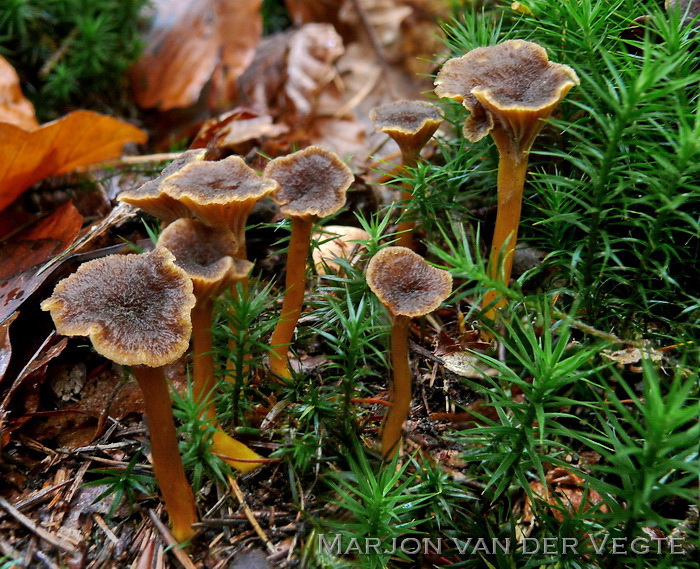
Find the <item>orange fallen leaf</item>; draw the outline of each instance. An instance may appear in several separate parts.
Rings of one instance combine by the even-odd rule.
[[[0,211],[8,206],[33,184],[47,177],[69,172],[79,167],[119,156],[124,144],[128,142],[146,142],[147,136],[145,132],[123,121],[93,112],[81,110],[69,114],[30,132],[11,124],[0,124]]]
[[[251,62],[262,33],[261,0],[156,0],[153,4],[157,12],[153,27],[147,38],[148,44],[141,59],[132,68],[130,73],[135,99],[141,108],[157,108],[165,110],[190,106],[196,103],[205,84],[210,81],[209,103],[213,106],[218,106],[232,99],[235,94],[235,82]]]
[[[11,123],[27,130],[33,130],[39,127],[32,103],[23,96],[19,83],[19,78],[15,70],[4,58],[0,56],[0,123]]]

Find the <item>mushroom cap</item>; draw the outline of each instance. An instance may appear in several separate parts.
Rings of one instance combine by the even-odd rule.
[[[369,115],[375,131],[382,132],[394,139],[403,153],[411,152],[417,155],[433,135],[443,120],[441,113],[435,105],[426,101],[416,100],[402,100],[386,104],[372,109]]]
[[[161,186],[164,193],[184,205],[196,216],[209,225],[228,227],[233,231],[236,238],[241,239],[247,217],[257,201],[265,197],[279,186],[275,181],[261,177],[239,156],[231,156],[219,161],[210,161],[192,162],[165,179]]]
[[[238,246],[237,240],[228,229],[208,226],[198,220],[182,218],[172,223],[161,232],[157,245],[164,247],[174,254],[176,264],[187,272],[194,285],[194,293],[198,300],[217,295],[237,281],[244,278],[252,266],[250,262],[233,258]]]
[[[190,313],[195,304],[192,282],[186,272],[175,264],[174,254],[159,246],[152,252],[136,255],[112,255],[85,263],[74,273],[57,284],[52,295],[41,304],[42,310],[50,311],[58,333],[69,336],[89,336],[96,351],[119,364],[158,367],[172,362],[182,355],[188,347],[192,328]]]
[[[458,58],[448,60],[440,70],[435,81],[437,96],[451,98],[462,103],[471,113],[464,126],[464,136],[472,142],[476,142],[491,132],[497,125],[504,128],[514,139],[532,142],[542,126],[541,118],[547,118],[553,109],[572,87],[580,83],[576,73],[569,66],[550,62],[545,50],[537,44],[521,40],[510,40],[494,46],[477,48]]]
[[[338,211],[346,203],[346,192],[354,180],[352,172],[337,154],[319,146],[314,145],[297,152],[270,161],[265,169],[265,176],[277,181],[281,186],[270,195],[284,214],[296,217],[324,217]]]
[[[192,215],[185,206],[161,191],[161,185],[163,180],[175,173],[189,163],[203,161],[206,153],[205,149],[189,150],[183,153],[166,166],[159,176],[153,180],[147,182],[135,190],[126,190],[120,193],[118,200],[135,206],[167,222],[173,221],[178,218]]]
[[[371,258],[366,270],[366,277],[369,287],[394,316],[418,317],[432,312],[448,297],[452,289],[452,276],[446,271],[429,265],[422,257],[406,247],[389,246],[382,249]]]

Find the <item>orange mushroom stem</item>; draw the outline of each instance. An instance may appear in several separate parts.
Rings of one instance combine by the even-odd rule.
[[[398,145],[402,156],[402,170],[413,168],[417,165],[421,157],[421,151],[436,131],[443,121],[442,115],[436,106],[426,101],[414,100],[403,100],[386,104],[370,110],[370,118],[375,130],[389,135]],[[397,232],[399,236],[397,245],[413,248],[413,234],[416,224],[414,219],[405,219],[398,224]],[[402,184],[402,198],[408,205],[413,196],[407,184]]]
[[[215,429],[212,434],[211,451],[232,467],[243,473],[250,472],[259,466],[263,461],[261,456],[244,444],[224,432],[218,422],[214,399],[214,395],[216,388],[216,369],[213,356],[213,337],[211,328],[212,324],[214,303],[211,298],[197,304],[192,312],[193,334],[193,396],[195,401],[204,405],[203,416]]]
[[[354,179],[352,172],[335,153],[318,146],[311,146],[303,150],[272,160],[265,169],[265,177],[278,182],[280,187],[271,194],[272,199],[280,205],[281,211],[292,218],[292,226],[287,259],[286,288],[280,318],[271,338],[270,367],[272,373],[277,379],[286,380],[291,379],[291,371],[287,355],[302,308],[306,279],[306,264],[314,222],[339,210],[345,203],[347,190]]]
[[[190,314],[195,302],[192,282],[186,273],[175,264],[174,255],[160,246],[152,252],[140,255],[114,255],[88,262],[80,266],[76,272],[58,283],[51,297],[42,302],[41,308],[50,312],[58,333],[69,336],[88,336],[97,352],[119,364],[132,366],[132,370],[143,391],[150,434],[154,471],[171,520],[173,536],[180,542],[188,540],[196,533],[192,526],[197,520],[195,500],[181,461],[167,383],[162,367],[178,359],[187,349],[192,328]]]
[[[226,228],[232,232],[237,244],[232,256],[243,261],[247,259],[245,231],[248,216],[256,204],[278,187],[277,183],[259,176],[240,156],[230,156],[220,161],[196,161],[186,165],[162,181],[161,185],[162,193],[172,200],[185,206],[192,214],[213,227]],[[228,380],[234,381],[233,375],[234,363],[229,359],[225,367],[229,372]],[[244,291],[247,292],[248,278],[247,274],[241,278]],[[229,350],[231,354],[236,348],[232,338],[229,342]],[[237,293],[232,285],[231,294]],[[249,365],[244,368],[247,374]]]
[[[469,141],[476,142],[490,133],[495,142],[499,153],[497,218],[487,271],[490,278],[508,286],[515,252],[524,185],[530,148],[551,113],[572,87],[579,84],[578,76],[569,66],[549,62],[545,49],[537,44],[521,40],[510,40],[497,45],[474,49],[461,57],[448,60],[439,72],[435,81],[437,95],[459,101],[471,112],[462,130]],[[487,319],[494,320],[498,312],[505,304],[505,298],[496,290],[489,290],[482,301]]]
[[[273,374],[282,379],[289,379],[291,374],[287,357],[287,350],[293,339],[294,332],[302,311],[306,280],[306,264],[308,256],[313,225],[313,220],[301,217],[292,217],[292,227],[287,256],[287,268],[285,282],[285,293],[278,323],[275,328],[271,337],[270,367]]]
[[[173,537],[179,542],[189,541],[195,533],[192,526],[197,520],[196,508],[193,495],[180,458],[177,432],[173,418],[168,383],[162,367],[133,366],[131,370],[141,389],[143,396],[151,443],[151,455],[156,478],[171,520]]]
[[[389,311],[391,318],[391,346],[392,380],[390,387],[390,397],[391,405],[386,414],[382,430],[381,445],[383,456],[388,459],[400,452],[400,445],[405,423],[409,413],[412,396],[408,341],[408,334],[411,318],[425,315],[436,309],[450,295],[452,288],[452,278],[448,272],[431,266],[419,255],[404,247],[386,247],[375,254],[368,264],[366,271],[366,279],[370,288]]]
[[[392,404],[386,414],[381,435],[381,446],[384,457],[389,458],[400,451],[400,444],[403,434],[405,422],[409,415],[412,396],[412,377],[410,366],[408,343],[408,334],[411,318],[403,316],[394,316],[391,322],[391,348],[392,384],[390,388]]]
[[[193,283],[194,294],[197,301],[192,311],[193,341],[193,399],[203,406],[202,417],[215,428],[212,437],[212,451],[233,467],[242,472],[249,472],[261,464],[261,457],[242,443],[234,439],[222,430],[217,421],[214,397],[216,386],[216,368],[214,360],[212,326],[215,300],[220,293],[245,277],[252,266],[250,262],[232,258],[239,245],[235,237],[228,229],[208,227],[198,220],[181,219],[172,223],[161,233],[158,244],[172,252],[178,265],[187,272]]]

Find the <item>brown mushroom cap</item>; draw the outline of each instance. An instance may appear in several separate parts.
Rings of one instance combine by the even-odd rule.
[[[366,271],[366,277],[369,287],[394,316],[418,317],[432,312],[448,297],[452,289],[452,277],[448,272],[431,266],[419,255],[404,247],[389,246],[379,251],[369,262]]]
[[[296,217],[324,217],[338,211],[345,203],[347,190],[354,180],[354,176],[351,170],[335,153],[318,146],[310,146],[305,149],[270,161],[265,169],[265,176],[277,181],[281,186],[272,193],[271,197],[277,203],[284,214]]]
[[[173,254],[159,246],[154,251],[138,255],[113,255],[85,263],[73,274],[58,283],[51,297],[43,301],[41,308],[50,312],[59,334],[89,336],[96,350],[107,358],[124,365],[142,365],[157,367],[170,363],[182,355],[188,347],[191,331],[190,313],[195,304],[192,282],[184,270],[177,266]]]
[[[125,190],[118,196],[118,200],[135,206],[167,222],[192,215],[185,206],[161,191],[161,185],[164,180],[178,171],[189,163],[203,161],[206,153],[205,149],[189,150],[183,153],[166,166],[159,176],[134,190]]]
[[[386,104],[371,110],[369,116],[376,131],[385,133],[394,139],[403,153],[410,152],[418,153],[433,135],[443,120],[441,113],[435,105],[426,101],[416,100],[403,100]]]
[[[216,295],[247,275],[252,265],[249,261],[233,259],[238,246],[237,241],[232,233],[227,229],[208,226],[197,220],[189,219],[179,219],[164,229],[160,235],[158,245],[166,248],[174,254],[176,264],[187,272],[193,283],[195,296],[199,299]]]
[[[240,241],[244,230],[247,217],[257,201],[271,193],[278,186],[276,182],[261,177],[238,156],[231,156],[223,160],[195,162],[188,164],[162,182],[162,191],[172,198],[183,204],[195,215],[209,225],[228,227]]]
[[[548,117],[553,109],[572,87],[580,83],[575,71],[568,66],[549,62],[545,49],[537,44],[521,40],[510,40],[494,46],[477,48],[458,58],[448,60],[439,72],[435,81],[437,96],[451,98],[462,103],[471,113],[464,126],[464,136],[472,142],[476,142],[491,132],[497,123],[517,140],[531,143],[541,127],[539,119]]]

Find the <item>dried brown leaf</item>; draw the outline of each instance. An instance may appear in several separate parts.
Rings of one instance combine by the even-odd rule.
[[[287,61],[287,80],[285,86],[285,92],[296,109],[298,115],[307,115],[312,112],[315,96],[337,75],[333,64],[344,51],[342,38],[338,34],[333,27],[326,24],[308,24],[292,35],[289,41]]]
[[[147,38],[148,44],[141,59],[130,71],[136,102],[143,108],[157,108],[164,110],[189,106],[197,102],[205,85],[211,80],[211,87],[208,97],[210,106],[218,106],[231,100],[236,92],[235,82],[251,62],[262,33],[262,20],[260,14],[261,0],[156,0],[154,4],[157,15],[152,29]]]
[[[289,114],[288,108],[291,102],[292,114],[302,116],[311,114],[315,107],[316,96],[337,74],[333,63],[343,52],[342,40],[331,24],[307,24],[298,30],[288,33],[278,34],[265,39],[256,53],[254,61],[240,79],[241,99],[251,105],[260,115],[269,114],[276,116],[284,113]]]
[[[0,250],[0,279],[5,279],[24,271],[49,259],[68,248],[76,240],[84,219],[70,201],[56,209],[50,216],[41,219],[28,228],[14,236],[11,240],[3,242],[3,246]]]
[[[19,78],[15,70],[4,58],[0,56],[0,123],[8,123],[13,124],[25,130],[31,131],[39,127],[32,103],[23,96],[19,83]]]
[[[620,366],[635,364],[639,363],[643,359],[648,359],[653,362],[658,362],[663,360],[664,356],[661,351],[649,348],[643,350],[639,348],[629,347],[622,350],[614,351],[602,350],[602,356],[610,360],[615,362]]]
[[[593,489],[585,488],[583,478],[561,467],[555,467],[546,473],[545,478],[546,486],[540,481],[534,481],[530,485],[534,495],[540,498],[550,505],[550,512],[557,521],[563,522],[565,518],[564,509],[573,514],[582,511],[586,511],[593,507],[598,507],[601,512],[605,513],[609,510],[604,504],[601,496]],[[526,496],[521,518],[521,523],[532,524],[535,519],[530,499]]]
[[[327,274],[331,272],[340,272],[341,268],[337,263],[337,259],[344,259],[352,262],[365,247],[362,243],[357,242],[361,240],[369,240],[370,236],[367,232],[357,227],[328,225],[321,231],[314,232],[314,239],[321,243],[314,249],[312,255],[314,263],[319,274]]]
[[[312,1],[306,0],[285,0],[286,7],[295,25],[298,26],[313,22],[320,22],[335,23],[337,20],[337,16],[340,3],[340,0],[316,0]]]
[[[9,329],[11,324],[17,317],[19,313],[15,312],[7,318],[0,326],[0,382],[1,382],[9,366],[10,359],[12,354],[12,347],[9,334]]]
[[[119,156],[126,142],[145,142],[147,136],[145,132],[125,122],[89,111],[80,110],[69,114],[30,132],[10,124],[0,124],[0,210],[4,209],[33,184],[47,177],[69,172],[79,167]]]
[[[413,12],[412,8],[396,0],[345,0],[340,10],[339,15],[340,20],[353,27],[362,27],[361,15],[357,8],[357,4],[365,12],[368,24],[372,27],[372,31],[381,45],[385,47],[393,45],[399,41],[402,22]]]
[[[246,154],[240,147],[243,143],[264,138],[275,138],[289,132],[289,127],[283,124],[274,124],[271,116],[267,115],[258,116],[255,112],[237,109],[209,120],[203,124],[190,148],[229,149],[237,154]]]

